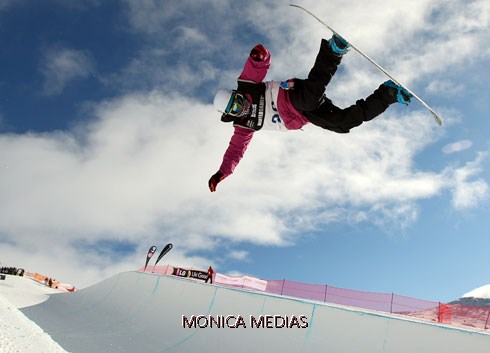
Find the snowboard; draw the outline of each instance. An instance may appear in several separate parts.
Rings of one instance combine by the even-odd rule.
[[[432,108],[405,85],[404,85],[385,69],[362,51],[351,43],[346,37],[342,35],[327,24],[310,11],[301,6],[292,4],[289,6],[295,7],[304,11],[310,15],[318,21],[333,33],[345,39],[349,44],[350,48],[357,52],[365,58],[372,64],[381,72],[389,78],[396,84],[402,87],[407,91],[429,111],[432,115],[438,125],[442,125],[442,120],[440,116]]]

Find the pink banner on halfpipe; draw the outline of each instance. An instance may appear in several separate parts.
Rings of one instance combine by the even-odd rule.
[[[217,284],[225,285],[230,286],[242,288],[247,288],[261,291],[265,291],[267,285],[267,281],[252,277],[246,276],[228,276],[218,273],[216,273],[214,281],[216,285]]]

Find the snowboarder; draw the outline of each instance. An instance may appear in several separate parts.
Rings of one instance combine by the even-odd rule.
[[[371,120],[385,111],[389,105],[398,102],[406,105],[410,104],[410,93],[390,80],[382,84],[367,98],[358,100],[354,105],[344,109],[337,107],[324,95],[325,87],[335,73],[343,55],[347,53],[349,45],[345,39],[335,34],[328,40],[322,39],[319,52],[313,66],[306,79],[290,79],[283,82],[271,81],[263,82],[271,63],[271,55],[268,49],[259,43],[252,49],[238,80],[237,90],[220,90],[215,94],[213,106],[222,113],[221,122],[233,122],[234,132],[219,169],[209,180],[208,185],[211,192],[215,191],[218,183],[233,173],[234,169],[242,158],[255,132],[261,129],[271,129],[279,131],[296,130],[309,123],[339,133],[348,133],[351,129]]]

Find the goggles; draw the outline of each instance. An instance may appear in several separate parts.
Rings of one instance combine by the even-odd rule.
[[[231,95],[224,113],[228,115],[230,115],[234,117],[239,117],[241,116],[244,109],[247,104],[245,103],[248,103],[246,98],[241,94],[233,90]]]

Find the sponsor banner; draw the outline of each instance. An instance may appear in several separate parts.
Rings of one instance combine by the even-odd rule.
[[[214,280],[215,284],[220,284],[232,286],[257,290],[261,291],[265,291],[267,285],[267,281],[252,277],[248,276],[242,276],[236,277],[228,276],[221,274],[217,273]]]
[[[207,271],[191,270],[179,268],[174,268],[173,273],[173,275],[181,277],[191,278],[194,279],[206,281],[207,277]]]

